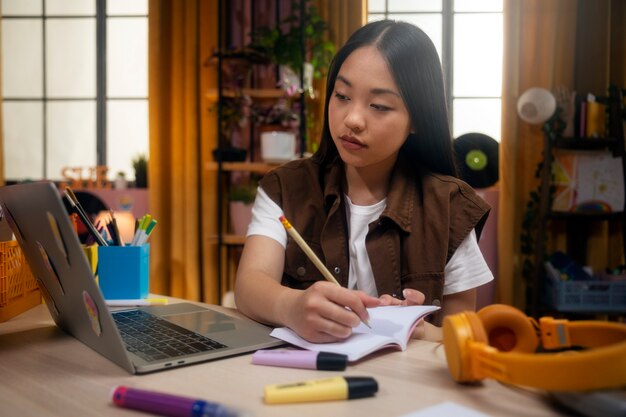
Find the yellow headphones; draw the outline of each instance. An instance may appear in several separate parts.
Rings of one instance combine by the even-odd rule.
[[[552,391],[582,391],[626,386],[626,324],[597,321],[572,321],[543,317],[537,322],[511,306],[494,304],[486,307],[477,312],[464,312],[445,317],[443,327],[444,348],[451,377],[458,382],[474,382],[486,378],[492,378],[506,383],[539,388]],[[586,350],[567,350],[554,353],[535,353],[540,343],[543,349],[548,350],[584,347]]]

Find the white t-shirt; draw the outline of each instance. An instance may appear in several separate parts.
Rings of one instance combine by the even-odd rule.
[[[366,249],[365,242],[369,224],[378,219],[382,213],[386,206],[386,198],[373,205],[363,206],[353,204],[347,195],[344,195],[346,202],[346,213],[348,220],[350,265],[349,268],[349,279],[348,288],[361,290],[371,295],[378,296],[378,292],[376,286],[368,253]]]
[[[361,206],[355,205],[346,197],[346,209],[349,222],[349,249],[350,255],[349,288],[361,290],[373,296],[378,296],[373,273],[365,245],[365,240],[368,230],[368,225],[379,217],[386,206],[386,199],[370,206]],[[485,261],[477,242],[475,231],[472,231],[459,246],[445,267],[444,273],[445,277],[443,296],[468,290],[484,284],[492,280],[493,275]],[[287,233],[278,218],[283,214],[281,209],[259,186],[252,212],[252,219],[247,232],[247,236],[260,235],[272,238],[286,248],[287,242]]]

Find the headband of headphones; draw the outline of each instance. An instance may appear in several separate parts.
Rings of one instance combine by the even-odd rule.
[[[531,319],[509,306],[488,306],[488,311],[476,313],[466,312],[448,316],[443,320],[444,343],[449,370],[453,378],[459,382],[473,382],[487,377],[511,384],[528,386],[555,391],[579,391],[626,386],[626,326],[618,323],[595,321],[582,321],[572,322],[545,317],[539,320],[539,338]],[[555,353],[534,353],[540,341],[544,350],[569,349]],[[574,349],[580,347],[585,350]]]

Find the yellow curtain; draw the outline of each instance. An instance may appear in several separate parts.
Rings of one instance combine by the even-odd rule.
[[[528,88],[536,86],[552,90],[562,87],[572,90],[605,94],[609,83],[609,67],[614,72],[624,70],[623,35],[624,8],[619,1],[603,0],[598,1],[578,0],[504,0],[504,53],[502,119],[502,139],[500,149],[501,188],[498,232],[499,246],[498,301],[524,308],[525,302],[525,287],[522,272],[523,255],[520,249],[520,238],[524,213],[531,191],[537,190],[539,182],[535,175],[537,164],[541,161],[543,146],[543,135],[540,127],[528,125],[518,119],[516,111],[517,98]],[[615,240],[614,229],[610,232],[606,223],[593,234],[588,255],[593,263],[606,265],[622,248],[611,248],[610,242]],[[564,241],[563,236],[551,235],[548,250],[553,250]],[[597,46],[586,40],[590,36],[598,42],[603,54],[590,59],[591,54],[597,52]],[[610,76],[613,82],[620,82],[620,75],[616,74]],[[616,48],[622,51],[618,62],[611,56],[617,56]],[[611,28],[611,18],[619,27]]]
[[[196,300],[200,299],[200,256],[199,163],[198,159],[200,143],[199,126],[198,36],[198,0],[175,1],[161,0],[149,0],[149,119],[150,141],[149,178],[150,211],[159,222],[151,243],[151,292]]]
[[[217,66],[210,59],[218,46],[218,6],[217,1],[201,1],[199,15],[200,29],[200,104],[199,113],[201,134],[200,153],[202,162],[201,187],[202,224],[200,231],[202,241],[201,250],[203,285],[201,297],[205,302],[218,303],[225,284],[220,282],[217,272],[218,252],[216,240],[211,238],[217,236],[218,226],[216,213],[218,208],[217,201],[218,185],[217,171],[205,168],[214,165],[212,153],[218,143],[218,127],[217,114],[215,110],[218,84]],[[227,261],[226,257],[222,256],[223,266]]]
[[[319,0],[321,16],[329,25],[331,41],[339,48],[344,44],[352,33],[367,22],[367,0],[345,0],[341,1],[327,0]]]

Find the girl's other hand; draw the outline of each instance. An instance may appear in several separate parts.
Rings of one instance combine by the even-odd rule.
[[[398,299],[388,294],[385,294],[379,297],[381,302],[380,304],[381,306],[388,305],[402,305],[406,306],[415,305],[423,305],[425,298],[424,294],[422,292],[412,289],[404,289],[403,294],[404,300]]]
[[[387,294],[380,296],[381,305],[401,305],[406,306],[419,305],[423,305],[425,298],[424,294],[422,292],[412,289],[404,289],[403,292],[404,301]],[[414,339],[441,340],[440,329],[422,320],[414,329],[411,337]]]
[[[381,302],[378,298],[370,296],[360,291],[350,290],[325,281],[318,281],[306,290],[302,291],[295,297],[290,297],[285,306],[283,322],[303,338],[314,343],[326,343],[342,340],[352,335],[352,328],[358,326],[361,321],[365,321],[369,318],[366,308],[379,306]]]

